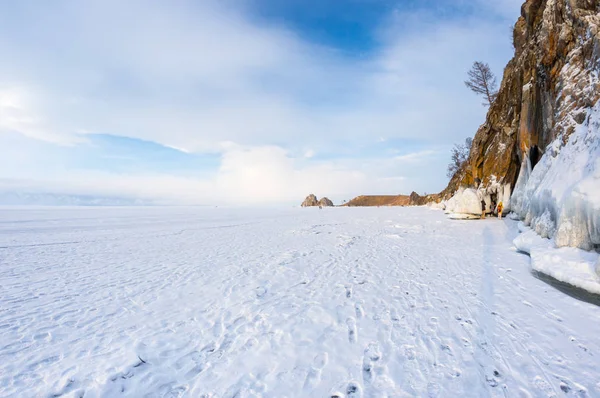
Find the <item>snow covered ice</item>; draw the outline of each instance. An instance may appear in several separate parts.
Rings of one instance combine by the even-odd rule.
[[[530,255],[533,269],[548,275],[558,280],[580,288],[592,293],[600,295],[600,275],[597,271],[597,265],[600,261],[600,257],[597,253],[585,251],[577,248],[569,247],[556,248],[552,240],[542,238],[534,231],[522,223],[519,223],[519,230],[524,233],[520,235],[514,240],[515,247],[519,250]]]
[[[532,275],[529,258],[515,249],[511,242],[519,235],[516,220],[454,221],[432,208],[237,209],[193,208],[53,208],[0,210],[0,397],[178,397],[384,397],[425,396],[436,397],[507,397],[600,396],[600,307],[565,294]]]

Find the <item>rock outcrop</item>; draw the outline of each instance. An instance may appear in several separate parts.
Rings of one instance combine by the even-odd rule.
[[[301,205],[303,207],[334,207],[334,205],[332,201],[326,197],[324,197],[319,200],[317,198],[314,194],[309,194],[306,198]]]
[[[386,206],[408,206],[410,203],[410,197],[405,195],[361,195],[347,202],[344,206],[353,207],[363,207]]]
[[[600,166],[597,162],[600,144],[600,0],[528,0],[522,5],[521,16],[514,27],[513,42],[516,51],[513,58],[506,66],[497,99],[490,107],[485,122],[476,133],[468,160],[453,177],[441,196],[447,200],[461,188],[477,188],[484,191],[487,202],[503,200],[506,211],[512,210],[543,237],[554,237],[558,246],[570,245],[587,249],[600,248],[600,212],[595,210],[600,200],[598,191],[590,187],[600,184]]]
[[[587,109],[591,108],[600,98],[598,75],[600,68],[600,0],[528,0],[522,5],[521,16],[514,27],[513,40],[515,55],[506,67],[497,99],[490,107],[485,123],[480,127],[475,136],[468,161],[453,177],[447,187],[441,194],[447,200],[461,187],[473,187],[477,178],[486,186],[490,185],[494,176],[500,185],[515,186],[522,163],[528,158],[535,165],[549,144],[559,137],[566,143],[576,124],[584,121]]]
[[[318,206],[325,207],[333,207],[334,205],[332,201],[326,197],[322,197],[318,202]]]
[[[318,202],[317,197],[313,194],[311,194],[306,197],[306,199],[302,202],[301,206],[304,207],[314,207],[319,205]]]
[[[426,195],[422,196],[417,193],[413,191],[409,197],[409,206],[421,206],[431,204],[435,204],[441,202],[440,194],[436,194]]]

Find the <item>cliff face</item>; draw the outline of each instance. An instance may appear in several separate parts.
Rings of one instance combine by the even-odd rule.
[[[488,112],[485,123],[478,130],[467,162],[454,176],[442,195],[446,200],[462,187],[475,185],[480,179],[479,193],[489,202],[502,197],[506,207],[543,237],[552,238],[557,246],[574,246],[589,250],[600,248],[600,0],[527,0],[522,7],[521,15],[514,28],[515,55],[506,67],[498,97]]]
[[[566,143],[578,124],[584,123],[589,110],[597,103],[600,96],[600,87],[598,76],[600,69],[600,0],[529,0],[522,6],[521,15],[514,28],[513,39],[516,54],[506,67],[497,99],[490,108],[485,122],[476,133],[468,160],[464,167],[456,173],[445,190],[441,194],[444,199],[450,198],[460,187],[472,186],[478,178],[488,187],[495,179],[509,189],[515,186],[521,166],[529,156],[533,167],[540,159],[548,145],[557,139]]]

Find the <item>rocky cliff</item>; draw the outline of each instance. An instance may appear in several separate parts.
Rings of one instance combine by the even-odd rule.
[[[577,125],[584,122],[588,110],[596,104],[600,96],[598,76],[600,61],[600,0],[528,0],[522,5],[521,16],[514,27],[513,40],[516,53],[505,69],[497,100],[491,106],[484,123],[476,133],[468,161],[463,168],[456,173],[441,195],[448,200],[461,186],[472,186],[477,178],[481,180],[488,185],[495,176],[499,183],[515,187],[521,166],[526,157],[530,157],[534,167],[546,147],[560,136],[565,144]]]
[[[440,195],[447,200],[462,187],[476,187],[481,180],[480,188],[497,198],[513,197],[506,205],[543,235],[557,238],[558,245],[571,245],[589,249],[600,243],[594,241],[599,235],[600,221],[598,213],[590,212],[576,216],[587,218],[587,232],[580,232],[588,237],[572,241],[561,239],[559,230],[574,220],[574,214],[563,214],[570,203],[584,191],[576,186],[585,180],[587,185],[592,184],[600,175],[595,149],[600,141],[596,117],[600,94],[600,0],[528,0],[523,5],[513,33],[514,57],[506,66],[497,99],[491,106],[485,121],[476,133],[468,160],[453,177],[448,186]],[[582,207],[595,208],[597,191],[587,190]],[[576,162],[577,154],[588,162]],[[581,168],[574,172],[568,168]]]

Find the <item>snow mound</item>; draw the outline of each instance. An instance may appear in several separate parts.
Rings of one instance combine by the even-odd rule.
[[[446,206],[444,202],[437,203],[435,202],[431,202],[426,205],[432,209],[441,210],[445,210],[446,208]]]
[[[451,199],[446,202],[446,213],[451,214],[462,214],[481,215],[481,201],[476,190],[469,188],[464,189],[459,189]]]
[[[506,213],[510,212],[510,198],[511,188],[510,184],[502,184],[498,182],[495,176],[492,176],[488,185],[481,184],[477,190],[470,188],[462,188],[457,191],[454,196],[445,203],[446,214],[449,214],[451,219],[466,219],[479,218],[482,212],[482,202],[485,202],[485,212],[488,214],[495,211],[495,204],[502,202]]]
[[[600,263],[600,257],[598,254],[571,247],[556,248],[551,240],[542,238],[534,230],[524,227],[525,231],[512,242],[518,250],[530,255],[532,269],[548,275],[558,280],[583,289],[593,293],[600,294],[600,276],[598,273],[598,267]],[[523,228],[520,224],[519,229]]]
[[[561,136],[547,147],[539,163],[532,169],[528,159],[524,160],[512,198],[512,210],[529,226],[543,238],[553,238],[558,247],[572,246],[587,250],[600,249],[600,101],[589,111],[583,123],[578,125],[564,145]]]

